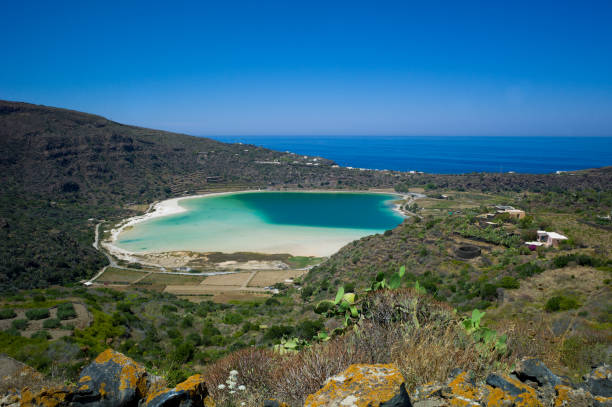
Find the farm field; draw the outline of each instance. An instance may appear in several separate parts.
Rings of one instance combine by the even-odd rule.
[[[96,284],[117,288],[126,287],[131,285],[155,291],[168,293],[184,297],[195,302],[212,299],[216,302],[224,302],[236,300],[250,300],[255,298],[266,297],[272,294],[273,290],[265,288],[280,284],[287,284],[285,280],[293,280],[305,274],[308,270],[256,270],[209,276],[147,272],[109,268],[96,280]]]

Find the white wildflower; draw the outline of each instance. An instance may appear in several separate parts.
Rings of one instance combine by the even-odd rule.
[[[223,384],[219,384],[218,387],[218,389],[222,389],[221,390],[225,389],[226,386]]]
[[[238,390],[243,391],[247,390],[246,389],[246,386],[242,385],[240,385],[239,387],[238,385]]]
[[[229,372],[230,376],[236,376],[238,373],[238,371],[236,370],[232,370]]]
[[[228,392],[231,394],[237,393],[235,392],[237,391],[232,390]]]

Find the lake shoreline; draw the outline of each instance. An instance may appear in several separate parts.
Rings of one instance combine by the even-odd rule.
[[[386,190],[318,190],[249,190],[216,192],[179,197],[172,198],[165,200],[152,203],[144,214],[125,219],[115,225],[110,231],[110,237],[101,242],[101,246],[111,255],[118,259],[133,263],[142,263],[142,255],[161,253],[165,251],[137,252],[131,251],[121,247],[116,244],[120,234],[128,228],[142,222],[157,218],[164,217],[188,211],[179,203],[184,200],[203,198],[235,194],[271,192],[327,193],[379,194],[390,195],[397,196],[398,200],[404,201],[415,195]],[[404,218],[408,216],[401,210],[402,204],[394,203],[392,210]],[[286,253],[289,250],[281,250],[279,251],[263,251],[264,254]],[[321,240],[320,245],[328,245],[332,242]],[[309,255],[321,255],[320,251],[314,251]],[[205,254],[208,251],[198,251]],[[229,251],[226,253],[231,253],[236,251]]]

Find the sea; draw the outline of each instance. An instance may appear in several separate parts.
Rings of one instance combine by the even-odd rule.
[[[396,171],[419,171],[431,173],[513,172],[520,173],[550,173],[558,171],[569,171],[607,166],[612,166],[612,137],[583,137],[521,136],[511,137],[489,136],[214,136],[213,139],[225,142],[251,144],[281,151],[287,151],[301,155],[318,156],[333,160],[339,165],[357,168],[398,170]]]

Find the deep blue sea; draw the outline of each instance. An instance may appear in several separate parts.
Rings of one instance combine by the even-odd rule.
[[[448,136],[235,136],[216,136],[211,138],[225,142],[239,142],[261,146],[281,151],[288,151],[299,154],[321,156],[336,161],[339,165],[360,168],[408,171],[413,170],[431,173],[505,172],[512,171],[522,173],[548,173],[560,170],[574,170],[599,167],[612,165],[612,137],[520,137]]]

